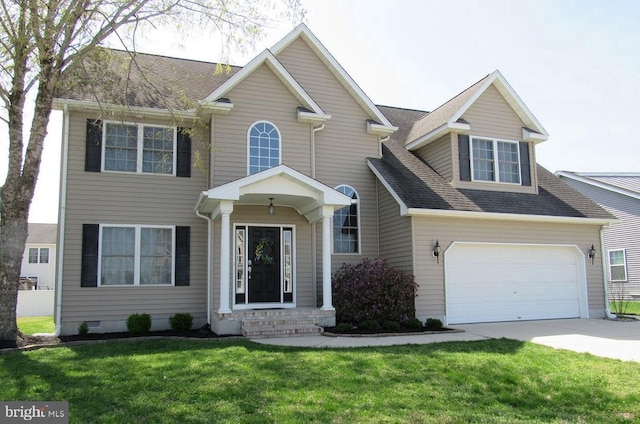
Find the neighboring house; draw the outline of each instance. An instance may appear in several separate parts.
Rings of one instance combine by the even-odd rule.
[[[59,285],[56,323],[61,334],[75,333],[83,320],[96,332],[124,330],[128,314],[149,312],[156,328],[168,328],[168,318],[176,312],[191,312],[197,325],[208,323],[217,334],[297,334],[335,323],[330,274],[343,264],[380,256],[414,275],[419,286],[415,312],[420,319],[441,318],[447,323],[605,316],[606,304],[602,265],[587,258],[591,245],[600,250],[599,231],[615,217],[535,164],[535,148],[548,134],[497,70],[430,113],[375,105],[305,25],[300,25],[272,48],[258,55],[244,67],[219,73],[217,64],[135,53],[135,67],[128,52],[103,51],[111,66],[86,59],[56,94],[56,107],[64,112],[63,161],[61,184]]]
[[[57,224],[28,223],[28,236],[26,241],[24,254],[21,269],[21,279],[19,289],[24,290],[38,289],[41,290],[53,290],[55,285],[56,244],[57,236]]]
[[[640,299],[640,173],[590,173],[559,171],[555,175],[590,198],[619,219],[619,221],[610,225],[604,229],[605,264],[608,269],[606,276],[612,298]]]

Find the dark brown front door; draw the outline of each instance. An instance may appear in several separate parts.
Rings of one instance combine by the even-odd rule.
[[[280,228],[268,227],[249,227],[248,247],[249,246],[248,256],[251,266],[251,270],[248,287],[249,303],[272,302],[281,302],[280,250]]]

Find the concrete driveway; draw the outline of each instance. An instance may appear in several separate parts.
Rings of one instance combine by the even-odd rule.
[[[307,347],[339,348],[373,346],[383,346],[409,344],[421,344],[456,341],[470,341],[497,338],[506,338],[536,343],[556,348],[589,353],[598,356],[629,361],[640,361],[640,321],[628,322],[597,319],[566,319],[562,320],[547,320],[455,325],[449,326],[464,331],[452,333],[386,337],[331,337],[315,336],[254,339],[254,341],[265,344]]]
[[[598,319],[563,319],[561,320],[547,320],[455,325],[451,327],[462,329],[470,335],[488,338],[506,338],[531,342],[556,348],[589,353],[598,356],[629,361],[640,361],[640,321],[629,322]]]

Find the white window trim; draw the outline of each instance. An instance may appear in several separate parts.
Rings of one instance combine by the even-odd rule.
[[[101,164],[101,171],[108,173],[112,172],[122,174],[152,175],[157,176],[176,176],[177,158],[177,127],[164,125],[139,123],[120,121],[105,121],[102,129]],[[137,143],[136,172],[112,170],[105,169],[106,155],[106,128],[108,124],[136,126],[137,128]],[[173,159],[172,172],[171,174],[165,173],[143,172],[143,160],[144,142],[143,131],[145,127],[167,129],[171,129],[173,132]]]
[[[143,225],[121,224],[99,224],[98,254],[98,268],[97,273],[98,287],[109,287],[113,288],[132,287],[168,287],[175,286],[175,263],[176,257],[175,234],[175,226],[157,225]],[[135,234],[134,269],[134,281],[132,285],[128,284],[116,285],[104,285],[101,283],[102,269],[102,254],[103,228],[135,228]],[[172,234],[171,238],[172,248],[171,273],[171,284],[140,284],[140,265],[141,243],[141,228],[166,229],[170,229]]]
[[[628,282],[628,273],[626,257],[626,249],[612,249],[608,251],[607,256],[609,272],[610,281],[615,282]],[[615,280],[613,279],[612,266],[618,267],[623,266],[624,268],[624,279]],[[611,252],[623,252],[623,264],[611,264]]]
[[[296,225],[290,224],[252,223],[234,223],[233,230],[233,248],[234,256],[237,249],[237,239],[235,236],[238,229],[245,229],[245,258],[243,266],[244,280],[244,293],[237,293],[235,280],[236,274],[236,266],[235,255],[233,258],[233,278],[234,283],[232,288],[234,309],[247,309],[257,307],[263,308],[276,307],[292,308],[296,306],[297,288],[297,240]],[[249,303],[248,298],[249,285],[248,276],[248,260],[246,257],[248,254],[247,246],[249,230],[252,227],[271,227],[280,229],[280,252],[281,262],[280,266],[281,278],[280,285],[281,291],[280,302],[275,304],[268,303]],[[286,228],[292,230],[292,295],[293,301],[290,303],[284,303],[284,254],[284,246],[283,233]],[[236,303],[236,294],[245,294],[245,303]]]
[[[250,153],[251,143],[250,134],[253,127],[258,124],[262,123],[266,123],[272,125],[275,129],[278,134],[279,139],[278,160],[278,165],[282,164],[282,159],[283,141],[282,134],[277,126],[272,122],[265,120],[259,120],[254,122],[248,127],[246,139],[246,157],[247,159],[246,174],[251,176],[250,171],[251,166],[250,161],[251,156]]]
[[[479,182],[495,184],[502,184],[520,186],[522,185],[522,165],[520,155],[519,141],[491,137],[477,136],[469,136],[469,150],[471,173],[471,180],[475,182]],[[492,141],[493,145],[493,150],[494,156],[493,160],[494,166],[494,180],[487,180],[475,179],[474,166],[473,139],[478,139]],[[517,160],[518,164],[518,183],[504,182],[499,180],[500,170],[500,166],[498,158],[498,142],[508,143],[516,145],[516,150],[518,158]]]
[[[27,247],[27,263],[30,264],[43,264],[48,265],[51,261],[51,249],[48,247]],[[46,248],[49,252],[48,253],[48,261],[46,262],[42,262],[41,259],[41,251]],[[37,250],[36,262],[31,262],[30,252],[31,248]]]
[[[358,192],[353,186],[346,184],[340,184],[333,189],[337,190],[341,187],[347,187],[351,189],[355,193],[357,198],[356,200],[352,199],[350,204],[357,204],[358,237],[357,244],[357,252],[350,252],[346,253],[340,252],[335,252],[334,234],[333,221],[332,222],[331,241],[332,255],[349,255],[353,256],[357,255],[361,255],[361,228],[362,226],[360,214],[361,214],[361,200],[360,196]]]

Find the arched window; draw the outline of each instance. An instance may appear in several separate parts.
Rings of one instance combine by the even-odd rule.
[[[333,221],[333,250],[335,254],[354,253],[359,253],[359,198],[355,190],[351,187],[347,185],[339,185],[336,190],[352,198],[351,206],[346,206],[334,212]]]
[[[281,152],[280,145],[281,139],[279,130],[271,123],[264,121],[260,121],[253,124],[248,131],[248,174],[250,175],[279,165],[281,161]]]

